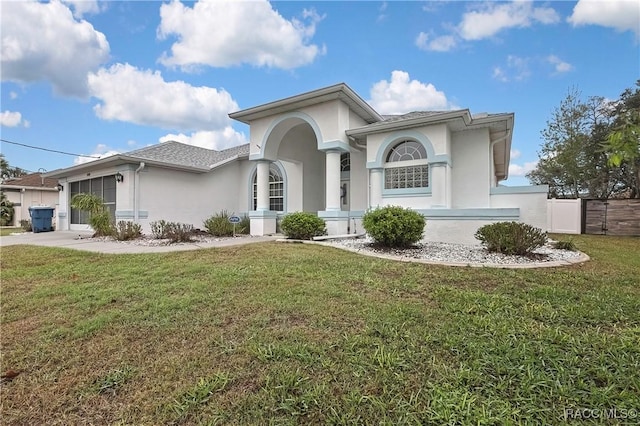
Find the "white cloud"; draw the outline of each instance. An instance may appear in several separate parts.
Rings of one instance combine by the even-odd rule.
[[[177,66],[188,69],[204,65],[216,67],[227,67],[244,63],[259,66],[287,69],[291,69],[311,63],[317,56],[324,53],[324,48],[308,42],[315,33],[316,24],[324,18],[312,10],[303,10],[302,20],[295,19],[287,20],[274,10],[268,1],[260,1],[200,1],[189,7],[178,1],[163,4],[160,9],[161,21],[158,31],[158,36],[161,40],[175,35],[178,40],[172,45],[170,53],[164,52],[159,61],[167,66]]]
[[[522,165],[510,163],[509,168],[509,176],[511,177],[520,176],[524,176],[528,173],[536,168],[538,160],[530,162],[526,162]]]
[[[547,7],[533,7],[533,2],[529,1],[516,1],[508,3],[484,2],[477,9],[464,14],[458,28],[459,35],[466,40],[478,40],[491,37],[503,30],[510,28],[517,28],[528,27],[535,23],[548,24],[557,23],[560,19],[557,13],[554,9]]]
[[[379,15],[378,13],[377,22],[380,22],[386,19],[387,17],[386,11],[388,6],[388,3],[385,1],[383,1],[381,5],[378,9]]]
[[[242,133],[235,131],[230,125],[223,129],[214,131],[204,131],[196,132],[186,135],[182,133],[178,134],[168,134],[160,138],[159,142],[175,141],[204,148],[218,150],[223,150],[232,147],[248,143],[246,136]]]
[[[520,158],[522,152],[516,149],[512,149],[510,152],[510,158],[513,159],[511,160]]]
[[[13,112],[8,110],[0,113],[0,125],[6,127],[17,127],[21,125],[25,127],[29,127],[30,125],[29,121],[23,120],[21,112]]]
[[[429,83],[425,84],[417,80],[411,80],[408,73],[404,71],[396,70],[392,72],[390,81],[382,80],[374,84],[370,91],[371,99],[367,102],[381,114],[400,114],[420,110],[447,110],[456,108],[447,99],[446,95],[442,91],[438,91],[433,84]]]
[[[87,156],[78,156],[74,158],[74,165],[82,164],[97,160],[103,158],[118,154],[121,152],[111,148],[104,144],[98,144],[96,146],[91,154],[87,154]]]
[[[97,0],[62,0],[62,2],[69,5],[73,8],[75,17],[80,18],[86,14],[96,14],[100,12],[101,8]]]
[[[633,31],[638,36],[640,36],[640,3],[636,0],[579,0],[575,6],[572,14],[566,20],[574,26],[589,25],[597,25],[614,28],[619,31]]]
[[[1,57],[2,80],[28,83],[43,80],[50,81],[56,93],[67,96],[83,97],[87,95],[86,77],[88,72],[97,68],[109,59],[109,45],[104,34],[95,30],[91,24],[84,20],[76,21],[68,7],[57,1],[46,3],[21,1],[17,2],[2,2],[1,24],[2,28]]]
[[[494,67],[492,77],[501,82],[520,81],[526,80],[531,74],[530,68],[529,66],[530,58],[516,56],[514,55],[508,55],[505,66],[498,66]]]
[[[18,94],[16,92],[12,91],[10,93],[10,99],[14,100],[18,98]]]
[[[567,62],[563,61],[558,57],[554,55],[549,55],[546,59],[547,62],[554,66],[555,72],[557,74],[565,73],[570,71],[573,70],[573,66]]]
[[[455,36],[449,35],[440,36],[433,38],[424,32],[420,32],[415,42],[416,46],[422,50],[428,51],[432,51],[445,52],[451,50],[456,47],[457,43]]]
[[[91,73],[88,78],[91,95],[99,99],[100,103],[94,107],[95,115],[106,120],[116,120],[168,129],[193,130],[221,130],[231,123],[227,113],[238,109],[238,105],[227,91],[203,86],[196,87],[182,81],[166,82],[158,71],[140,70],[128,64],[116,64],[107,69],[102,69],[95,73]]]

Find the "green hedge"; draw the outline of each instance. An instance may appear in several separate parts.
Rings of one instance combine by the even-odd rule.
[[[527,255],[532,253],[536,249],[547,243],[547,234],[539,228],[523,223],[513,221],[511,222],[499,222],[482,226],[475,234],[475,238],[482,242],[490,252],[495,252],[513,255]]]
[[[305,212],[297,212],[286,215],[283,219],[280,226],[282,231],[288,238],[308,240],[316,236],[324,235],[326,231],[325,222],[314,214]]]
[[[426,221],[422,215],[410,209],[406,209],[398,206],[388,206],[368,211],[363,217],[363,227],[375,243],[387,247],[408,247],[415,244],[422,238]]]

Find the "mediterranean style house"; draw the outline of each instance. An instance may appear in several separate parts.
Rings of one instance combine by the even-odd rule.
[[[101,196],[115,220],[130,220],[140,223],[147,232],[152,221],[163,220],[192,224],[199,229],[205,219],[222,210],[250,217],[252,235],[276,234],[278,221],[284,214],[299,211],[313,212],[325,220],[328,235],[362,233],[361,218],[368,209],[389,205],[398,205],[416,210],[426,217],[425,239],[434,241],[475,243],[473,235],[479,226],[496,221],[521,221],[546,230],[547,186],[506,187],[498,184],[508,176],[514,117],[512,113],[471,115],[467,109],[442,112],[413,112],[403,115],[381,116],[346,84],[338,84],[229,114],[231,118],[250,125],[250,143],[221,151],[210,150],[176,142],[167,142],[51,172],[45,176],[57,179],[60,185],[57,229],[70,230],[89,229],[84,213],[70,208],[69,201],[75,193],[91,192]]]

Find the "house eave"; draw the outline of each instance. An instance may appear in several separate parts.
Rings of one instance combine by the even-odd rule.
[[[344,82],[331,86],[304,93],[228,114],[230,118],[248,124],[252,121],[262,118],[291,111],[305,107],[338,99],[344,102],[361,117],[368,123],[374,123],[383,120],[381,116]]]
[[[395,130],[419,127],[426,125],[435,124],[443,122],[447,122],[458,119],[462,119],[467,126],[472,123],[472,119],[468,109],[464,109],[423,117],[419,117],[393,121],[386,121],[375,123],[345,131],[347,136],[360,140],[363,136]]]
[[[83,173],[94,170],[107,167],[114,167],[126,164],[138,164],[143,162],[148,166],[153,166],[161,168],[191,172],[192,173],[203,173],[208,172],[210,168],[187,166],[147,159],[139,157],[134,157],[123,155],[116,155],[100,159],[74,166],[49,172],[42,175],[46,177],[59,179],[73,175],[77,175]]]
[[[0,184],[0,188],[4,190],[15,190],[17,191],[24,190],[45,191],[58,192],[58,189],[56,187],[28,186],[16,185],[12,185]]]

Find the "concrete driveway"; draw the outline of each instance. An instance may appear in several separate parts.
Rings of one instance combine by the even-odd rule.
[[[106,241],[91,238],[92,233],[73,231],[55,231],[51,232],[31,233],[23,233],[0,237],[0,247],[22,244],[66,248],[93,252],[108,253],[155,253],[193,250],[206,248],[231,246],[276,240],[281,237],[272,236],[262,237],[241,236],[234,238],[227,238],[216,241],[171,244],[167,245],[149,245],[137,244],[132,242]]]

